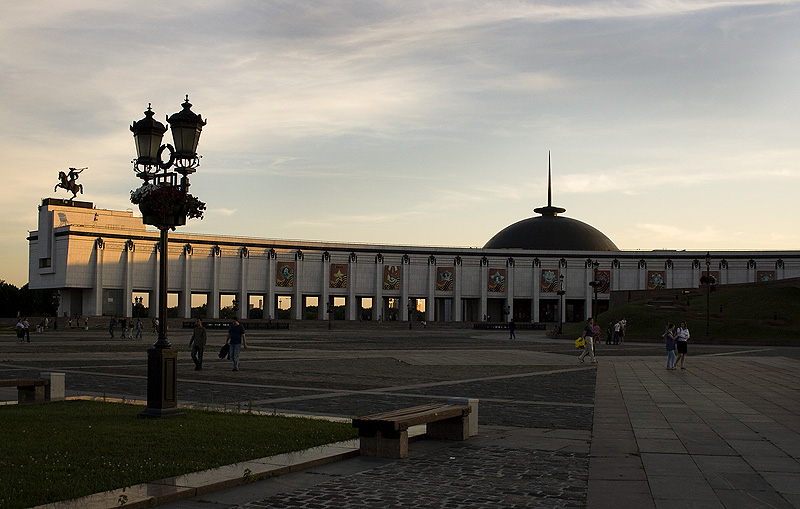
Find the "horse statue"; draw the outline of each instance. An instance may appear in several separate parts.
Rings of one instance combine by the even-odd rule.
[[[73,194],[72,198],[68,200],[72,201],[77,195],[79,191],[83,195],[83,185],[76,182],[81,172],[87,169],[86,167],[78,169],[70,167],[68,173],[59,170],[59,178],[60,182],[54,187],[54,193],[59,187]]]

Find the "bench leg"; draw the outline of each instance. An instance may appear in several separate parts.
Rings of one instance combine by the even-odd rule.
[[[470,430],[470,415],[439,421],[431,422],[426,425],[426,429],[428,437],[433,439],[462,441],[468,439]]]
[[[373,435],[360,435],[360,452],[362,456],[371,457],[392,458],[396,459],[408,457],[408,431],[390,432],[382,432],[378,431]]]
[[[18,387],[18,403],[21,404],[37,403],[44,402],[46,397],[45,391],[45,387],[40,385],[41,386],[22,386]]]

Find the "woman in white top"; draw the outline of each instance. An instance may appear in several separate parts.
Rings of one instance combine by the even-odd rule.
[[[689,330],[685,322],[682,321],[676,332],[676,343],[678,354],[675,364],[676,366],[680,364],[681,369],[685,369],[685,357],[687,353],[688,340],[690,336]]]

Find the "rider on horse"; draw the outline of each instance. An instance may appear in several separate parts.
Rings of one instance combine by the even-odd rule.
[[[54,187],[54,192],[60,187],[73,194],[69,201],[72,201],[76,196],[78,192],[83,193],[83,185],[75,182],[79,178],[79,174],[87,168],[83,168],[77,169],[70,166],[68,174],[62,171],[59,172],[59,177],[60,183]]]

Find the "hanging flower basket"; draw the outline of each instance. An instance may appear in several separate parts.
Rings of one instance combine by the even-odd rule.
[[[146,183],[136,190],[131,191],[131,202],[138,205],[143,217],[143,222],[160,228],[172,228],[185,225],[187,218],[202,218],[206,207],[205,203],[190,194],[186,193],[178,187],[165,184],[158,185]]]

